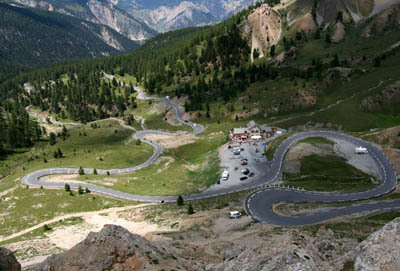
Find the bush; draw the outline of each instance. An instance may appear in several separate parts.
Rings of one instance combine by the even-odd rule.
[[[65,185],[65,190],[66,192],[70,192],[71,191],[70,186],[67,182]]]
[[[191,203],[190,205],[189,203],[188,209],[187,213],[188,211],[188,215],[194,214],[194,210]]]
[[[91,192],[87,186],[85,189],[85,193],[87,194]]]
[[[43,227],[43,231],[46,231],[44,232],[51,230],[51,228],[46,224],[44,224]]]
[[[78,194],[80,194],[80,195],[84,194],[84,190],[83,189],[81,186],[82,185],[79,185],[78,190]]]
[[[184,205],[184,200],[182,196],[180,194],[177,199],[177,205],[180,206]]]
[[[96,168],[93,169],[93,174],[96,175],[98,174]]]
[[[84,168],[80,167],[78,172],[80,176],[81,175],[84,175],[85,174],[83,169]]]
[[[141,145],[141,140],[139,139],[136,140],[136,145]]]

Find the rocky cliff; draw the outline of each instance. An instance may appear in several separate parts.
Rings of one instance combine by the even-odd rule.
[[[325,226],[314,227],[316,231],[312,234],[305,228],[277,228],[266,225],[252,224],[248,218],[242,218],[238,221],[226,220],[222,218],[216,218],[212,223],[208,215],[207,222],[196,215],[192,222],[195,227],[182,229],[165,237],[159,237],[157,241],[151,242],[119,226],[107,225],[98,233],[90,233],[87,238],[69,250],[49,257],[42,263],[29,269],[37,271],[58,270],[174,270],[240,271],[245,270],[326,270],[330,271],[343,270],[378,270],[383,271],[396,270],[400,263],[400,217],[394,220],[372,234],[360,243],[353,239],[338,235]],[[11,268],[18,265],[9,251],[1,250],[8,252],[0,256],[7,254],[7,260],[0,262],[8,264],[5,270],[20,270]]]

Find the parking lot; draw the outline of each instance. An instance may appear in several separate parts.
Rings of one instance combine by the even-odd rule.
[[[219,186],[223,187],[239,185],[244,182],[250,182],[254,179],[262,174],[269,169],[269,165],[264,153],[265,146],[265,142],[259,142],[255,143],[246,143],[238,144],[236,149],[240,149],[240,154],[235,155],[234,153],[236,148],[229,148],[229,144],[224,145],[220,150],[221,166],[221,171],[226,170],[229,172],[229,178],[226,180],[221,180]],[[242,169],[247,169],[245,168],[249,169],[249,173],[247,175],[242,173]],[[241,180],[239,179],[244,176],[249,177],[245,180]],[[240,164],[247,159],[247,165]]]

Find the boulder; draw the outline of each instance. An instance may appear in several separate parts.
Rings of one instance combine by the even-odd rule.
[[[17,260],[15,256],[12,251],[5,248],[0,247],[0,271],[19,271],[21,270],[21,266],[20,264]]]

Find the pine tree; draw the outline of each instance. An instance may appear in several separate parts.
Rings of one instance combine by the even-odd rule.
[[[61,158],[63,157],[63,154],[61,150],[60,149],[59,147],[57,153],[58,153],[58,157]]]
[[[177,205],[180,206],[184,205],[184,200],[182,196],[180,194],[177,199]]]
[[[83,187],[82,189],[81,185],[79,185],[78,190],[78,194],[82,195],[84,192]]]
[[[85,174],[83,169],[81,166],[78,171],[79,176],[80,175],[84,175]]]
[[[188,207],[188,210],[187,211],[189,215],[194,214],[194,210],[191,203],[190,203]]]
[[[65,187],[65,191],[68,192],[70,191],[70,186],[67,182],[64,187]]]
[[[93,169],[93,174],[96,175],[98,174],[96,168]]]
[[[50,145],[55,145],[57,143],[56,139],[56,135],[52,132],[51,132],[49,137],[49,141]]]

